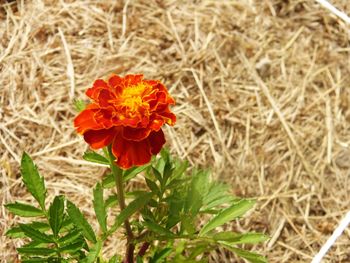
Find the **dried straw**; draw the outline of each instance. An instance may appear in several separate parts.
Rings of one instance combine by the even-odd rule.
[[[86,163],[81,157],[87,146],[74,130],[72,120],[76,114],[72,105],[72,98],[85,98],[84,91],[97,77],[106,77],[110,74],[144,73],[146,78],[163,80],[177,100],[176,111],[179,120],[175,127],[166,129],[168,144],[173,153],[188,159],[192,164],[212,168],[213,175],[231,185],[233,193],[239,196],[258,197],[257,209],[242,221],[233,223],[227,229],[243,231],[262,231],[272,236],[270,241],[252,248],[268,256],[270,262],[310,262],[350,208],[349,184],[350,172],[350,35],[349,26],[314,1],[297,0],[231,1],[176,1],[172,0],[158,1],[55,1],[49,0],[3,1],[0,10],[0,75],[2,82],[0,93],[0,133],[1,205],[16,200],[33,202],[21,183],[18,163],[24,150],[32,155],[46,181],[50,201],[55,194],[65,194],[83,210],[91,223],[94,219],[91,198],[92,187],[106,172],[106,168]],[[3,236],[4,231],[19,221],[0,206],[0,262],[13,262],[18,258],[14,248],[24,244],[19,240],[12,240]],[[347,229],[327,254],[324,262],[350,262],[349,245],[350,233]],[[234,262],[234,255],[219,249],[210,256],[212,262]],[[121,235],[110,241],[104,255],[124,250],[124,242]],[[349,0],[333,0],[331,4],[350,15]],[[142,181],[140,177],[135,183],[135,187]]]

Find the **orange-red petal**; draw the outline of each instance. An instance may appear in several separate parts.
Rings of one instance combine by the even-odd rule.
[[[151,147],[151,153],[154,155],[158,154],[162,148],[166,141],[165,138],[164,134],[162,130],[160,130],[156,132],[151,132],[149,136],[148,137],[149,143]]]
[[[124,127],[123,130],[122,135],[125,139],[130,140],[136,141],[140,141],[144,139],[150,134],[151,130],[148,128],[138,128]]]
[[[116,157],[116,161],[117,165],[124,169],[127,169],[134,166],[139,166],[143,165],[147,163],[151,160],[151,149],[148,138],[141,141],[133,141],[124,139],[123,136],[118,135],[115,138],[112,145],[112,154]]]
[[[109,145],[112,141],[116,134],[116,132],[115,128],[110,128],[112,129],[92,130],[86,131],[84,134],[84,140],[94,149],[99,149]]]
[[[75,126],[78,133],[82,134],[88,130],[92,130],[100,129],[102,128],[101,123],[96,122],[96,121],[94,118],[94,116],[96,112],[96,110],[92,109],[86,109],[79,113],[79,114],[74,120],[74,126]]]
[[[87,96],[96,101],[98,100],[98,98],[99,94],[102,89],[107,89],[109,88],[107,83],[103,80],[101,79],[99,79],[95,81],[92,88],[87,89],[86,94]]]

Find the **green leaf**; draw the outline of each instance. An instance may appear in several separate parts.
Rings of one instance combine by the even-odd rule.
[[[78,251],[83,248],[85,244],[84,240],[79,240],[79,241],[65,245],[58,250],[62,253],[67,253],[72,254]]]
[[[172,232],[165,228],[159,225],[154,222],[150,221],[146,221],[142,223],[150,230],[153,231],[153,232],[163,236],[169,237],[173,237],[175,236]]]
[[[118,263],[119,262],[117,256],[115,255],[109,259],[108,263]]]
[[[200,244],[196,244],[196,246],[192,249],[189,257],[190,259],[194,259],[198,256],[204,253],[204,252],[208,252],[214,248],[214,247],[207,243],[198,243]]]
[[[130,180],[136,176],[140,173],[147,169],[150,165],[150,163],[149,163],[142,166],[136,166],[124,171],[123,174],[123,181],[126,182]]]
[[[239,217],[245,213],[254,206],[255,202],[256,201],[248,200],[244,200],[244,199],[240,201],[227,208],[222,210],[220,213],[215,216],[205,225],[203,227],[199,233],[200,236],[202,236],[208,232],[219,226],[224,224],[238,217]]]
[[[61,261],[61,259],[57,258],[49,257],[51,258],[34,257],[31,258],[25,259],[24,259],[20,262],[25,263],[40,262],[51,263],[55,263],[55,262],[59,263],[63,263],[65,261]]]
[[[31,225],[20,224],[19,226],[26,236],[34,240],[39,241],[43,243],[52,243],[54,242],[51,236],[46,235],[46,234],[39,231],[30,226]]]
[[[86,107],[85,102],[82,100],[75,99],[73,102],[74,102],[74,105],[77,112],[79,112],[83,111]]]
[[[170,162],[167,162],[165,165],[164,169],[163,178],[161,184],[163,189],[166,184],[167,184],[168,180],[172,175],[175,169]]]
[[[12,238],[21,238],[25,237],[25,235],[22,229],[18,226],[16,227],[14,227],[8,230],[5,235]],[[30,224],[28,224],[28,225],[37,230],[41,231],[45,231],[50,229],[49,225],[47,223],[39,222],[34,222]]]
[[[148,186],[153,193],[158,195],[160,192],[158,187],[156,183],[151,180],[147,178],[145,178],[147,186]]]
[[[249,262],[254,263],[268,263],[267,259],[264,257],[256,253],[251,252],[234,247],[230,246],[226,246],[224,247],[233,252],[239,256],[248,260]]]
[[[166,248],[164,249],[159,252],[157,251],[154,256],[150,259],[150,263],[157,263],[162,262],[162,260],[166,258],[172,251],[172,248]]]
[[[172,178],[175,179],[178,177],[179,177],[184,174],[184,173],[187,169],[189,164],[188,161],[175,161],[175,169],[172,175]]]
[[[104,234],[105,233],[107,232],[107,228],[106,217],[107,219],[105,204],[103,198],[103,189],[100,183],[97,183],[96,186],[93,191],[93,197],[94,195],[93,203],[96,216],[99,223]]]
[[[38,202],[43,210],[45,210],[45,202],[46,190],[43,177],[40,176],[38,171],[37,168],[28,154],[24,152],[22,156],[21,165],[21,172],[23,181],[26,186],[28,190]]]
[[[163,181],[161,173],[156,169],[153,167],[152,168],[152,172],[156,179],[162,184],[162,180]]]
[[[23,247],[39,247],[44,248],[42,247],[46,248],[48,243],[42,243],[41,241],[33,240],[32,241],[22,246]]]
[[[107,189],[115,187],[116,184],[114,175],[112,174],[114,173],[111,173],[109,174],[103,178],[102,183],[102,187],[105,189]]]
[[[85,160],[91,162],[107,165],[109,165],[109,161],[103,156],[93,151],[88,151],[84,153],[83,158]]]
[[[118,205],[118,198],[116,194],[112,194],[114,195],[109,196],[105,202],[106,209],[107,208],[112,207],[116,205],[117,203]]]
[[[56,253],[56,251],[55,249],[47,248],[39,248],[27,247],[23,247],[21,248],[17,248],[17,251],[21,254],[37,256],[47,256],[52,255]]]
[[[61,246],[64,245],[66,245],[70,243],[74,243],[75,240],[82,237],[82,234],[80,230],[79,229],[75,229],[75,230],[68,232],[69,233],[59,239],[58,242]]]
[[[203,203],[203,196],[205,196],[208,190],[209,184],[209,172],[207,171],[197,171],[197,172],[193,174],[191,184],[189,189],[188,192],[185,205],[185,211],[187,211],[191,212],[194,217],[199,211]]]
[[[48,258],[36,257],[31,257],[33,258],[24,259],[20,262],[25,263],[40,262],[45,262],[45,263],[49,262],[51,263],[56,262],[60,262],[59,259],[55,258],[50,258],[50,262]]]
[[[75,226],[72,221],[69,217],[69,215],[65,214],[64,219],[62,223],[61,230],[60,228],[60,233],[63,233],[68,232],[74,229],[75,227]]]
[[[153,195],[153,193],[147,193],[140,196],[134,200],[123,210],[121,212],[117,217],[115,223],[112,228],[112,232],[116,230],[119,226],[121,226],[123,222],[127,219],[133,214],[140,209],[146,204],[147,204]]]
[[[64,214],[64,197],[62,196],[56,196],[54,199],[54,200],[49,209],[49,221],[54,237],[57,237],[62,225]]]
[[[220,183],[212,182],[207,193],[204,197],[203,201],[204,207],[201,208],[202,211],[209,210],[217,206],[219,206],[225,204],[232,204],[232,203],[236,198],[232,196],[228,193],[229,188],[228,185],[227,185]]]
[[[67,211],[69,215],[70,218],[76,227],[81,230],[85,238],[90,241],[94,243],[96,243],[96,237],[94,232],[91,226],[87,221],[81,212],[73,203],[68,200],[67,201]]]
[[[249,233],[239,234],[232,232],[222,232],[214,235],[213,234],[213,239],[217,241],[224,241],[224,243],[227,243],[231,245],[238,244],[254,244],[266,241],[269,237],[265,235],[260,233]]]
[[[182,230],[184,230],[190,235],[194,234],[196,232],[195,223],[194,219],[192,215],[186,215],[181,217],[181,224]]]
[[[42,210],[32,206],[31,205],[17,202],[13,203],[4,205],[10,212],[16,215],[24,217],[34,217],[43,216],[44,214],[44,212]]]
[[[180,213],[183,209],[184,204],[184,200],[180,198],[183,198],[178,191],[174,191],[170,199],[167,200],[169,207],[168,217],[166,227],[169,229],[176,225],[181,219],[180,217]]]
[[[96,258],[98,257],[102,246],[102,243],[99,239],[95,244],[90,250],[86,258],[83,259],[85,260],[81,260],[81,262],[86,263],[91,263],[95,262]]]
[[[143,261],[141,257],[139,256],[137,256],[136,261],[136,263],[143,263]]]

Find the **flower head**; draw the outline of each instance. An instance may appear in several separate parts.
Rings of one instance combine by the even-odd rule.
[[[164,124],[174,125],[177,117],[169,110],[169,105],[176,104],[174,100],[169,94],[164,85],[158,81],[152,80],[144,80],[142,75],[126,75],[124,78],[117,75],[112,75],[107,82],[101,79],[96,80],[91,88],[86,91],[86,95],[93,100],[74,120],[74,124],[77,132],[83,135],[86,142],[94,149],[98,149],[112,144],[112,152],[116,159],[117,165],[124,169],[145,164],[149,162],[152,155],[159,153],[165,142],[164,134],[161,128]]]

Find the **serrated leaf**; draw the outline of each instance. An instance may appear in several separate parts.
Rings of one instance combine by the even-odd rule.
[[[179,177],[184,174],[184,173],[187,169],[189,164],[188,161],[176,161],[175,164],[175,170],[173,171],[172,178],[175,179],[178,177]]]
[[[95,261],[99,254],[102,246],[102,243],[99,239],[90,250],[86,258],[85,258],[80,262],[87,263],[91,263],[95,262]]]
[[[142,166],[136,166],[124,171],[123,174],[123,182],[126,182],[130,180],[136,176],[140,173],[147,169],[150,165],[150,163],[149,163]]]
[[[153,195],[153,193],[147,193],[140,196],[134,200],[123,210],[120,213],[117,217],[115,223],[112,228],[112,232],[116,230],[119,226],[121,226],[123,222],[127,219],[133,214],[140,209],[146,204],[147,204],[152,197]]]
[[[208,232],[219,226],[224,224],[236,218],[241,216],[254,206],[255,202],[256,201],[242,199],[244,200],[240,201],[227,208],[222,210],[220,213],[215,216],[205,225],[203,227],[199,233],[200,236],[202,236]]]
[[[180,213],[183,209],[184,204],[184,200],[180,198],[182,197],[178,191],[174,191],[172,198],[169,200],[167,200],[168,204],[169,204],[169,208],[167,224],[166,226],[168,229],[174,226],[181,220],[180,215]]]
[[[32,241],[22,246],[23,247],[37,247],[44,248],[42,247],[46,248],[48,243],[42,243],[41,241],[33,240]]]
[[[254,263],[268,263],[267,259],[261,255],[259,255],[259,254],[244,250],[234,247],[230,246],[226,246],[224,247],[233,252],[239,256],[248,260],[249,262]]]
[[[17,202],[13,203],[4,205],[10,212],[16,215],[24,217],[34,217],[43,216],[44,214],[44,212],[42,210],[28,204],[21,203]]]
[[[68,200],[67,201],[67,211],[71,220],[76,227],[81,230],[85,238],[90,241],[94,243],[96,243],[97,242],[95,234],[91,226],[85,218],[81,212],[73,203]]]
[[[72,221],[67,214],[65,214],[62,224],[60,231],[60,233],[64,233],[69,231],[73,229],[75,227]]]
[[[8,230],[5,235],[12,238],[21,238],[25,237],[25,235],[22,229],[18,226],[16,227],[14,227]],[[34,222],[30,224],[28,224],[28,225],[37,230],[41,231],[45,231],[50,229],[49,225],[47,223],[39,222]]]
[[[21,248],[17,248],[17,251],[21,254],[27,255],[40,256],[47,256],[52,255],[56,253],[56,251],[55,249],[47,248],[35,248],[27,247],[23,247]]]
[[[235,200],[235,198],[231,196],[226,194],[225,196],[218,197],[217,199],[213,200],[209,203],[206,205],[202,207],[200,211],[206,213],[204,212],[210,211],[214,208],[220,206],[224,204],[232,204]]]
[[[232,245],[237,244],[254,244],[266,241],[269,237],[265,235],[260,233],[249,233],[239,234],[231,232],[222,232],[214,235],[213,234],[213,239],[217,241],[223,241],[228,244]]]
[[[203,198],[206,194],[208,190],[209,184],[209,172],[207,171],[199,171],[193,175],[190,187],[188,191],[185,206],[185,211],[191,212],[193,216],[197,215],[203,203]]]
[[[82,234],[80,230],[78,229],[71,231],[67,234],[59,239],[58,242],[61,245],[66,245],[70,243],[75,243],[73,242],[79,238],[82,238]]]
[[[146,221],[142,223],[150,230],[153,232],[158,234],[162,236],[169,237],[173,237],[175,236],[172,232],[165,228],[159,225],[154,222],[150,221]]]
[[[54,242],[51,236],[46,235],[46,234],[39,231],[30,226],[31,225],[20,224],[19,226],[26,236],[34,240],[39,241],[43,243],[52,243]]]
[[[86,105],[84,101],[82,100],[75,99],[73,102],[74,102],[74,105],[77,112],[79,112],[83,111],[86,107]]]
[[[85,244],[84,240],[80,240],[73,243],[68,244],[60,248],[59,251],[62,253],[67,253],[72,254],[78,251],[83,248]]]
[[[45,210],[45,202],[46,190],[43,177],[40,176],[36,166],[28,154],[24,152],[22,156],[21,165],[21,172],[23,181],[26,186],[28,190],[32,195],[38,202],[43,210]]]
[[[54,237],[57,237],[62,225],[64,214],[64,197],[62,196],[56,196],[54,199],[54,200],[49,209],[49,221]]]
[[[148,186],[151,191],[155,194],[159,194],[160,192],[158,187],[156,183],[151,180],[147,178],[145,178],[147,186]]]
[[[163,180],[162,177],[161,173],[156,169],[153,167],[152,168],[152,172],[156,179],[157,179],[161,184]]]
[[[114,173],[111,173],[109,174],[103,178],[102,183],[102,187],[105,189],[107,189],[115,187],[116,184],[114,175],[112,174]]]
[[[204,205],[201,209],[202,211],[209,210],[217,206],[219,206],[225,204],[232,204],[232,203],[236,198],[228,194],[229,187],[227,185],[219,183],[211,183],[209,189],[203,199],[203,203]]]
[[[99,223],[104,234],[105,233],[107,232],[107,228],[106,217],[107,219],[105,204],[103,198],[103,191],[102,187],[100,183],[97,183],[96,186],[93,191],[93,197],[94,195],[93,203],[96,216]]]
[[[88,151],[84,153],[83,158],[85,160],[91,162],[107,165],[109,165],[109,161],[103,156],[93,151]]]

